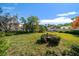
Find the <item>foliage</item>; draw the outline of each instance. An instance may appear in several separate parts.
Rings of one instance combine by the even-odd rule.
[[[40,39],[41,40],[37,40],[37,43],[43,44],[44,43],[48,43],[47,46],[58,46],[58,45],[60,41],[60,37],[56,36],[57,35],[53,35],[46,33],[48,34],[43,34]]]
[[[15,23],[19,22],[17,20],[17,16],[16,15],[12,16],[11,17],[10,13],[3,13],[4,11],[1,7],[0,9],[0,30],[3,31],[11,31],[12,29],[11,30],[12,27],[16,28]]]
[[[69,56],[79,56],[79,45],[75,45],[75,44],[71,46],[69,51],[68,49],[63,51],[62,55],[64,56],[68,55]]]
[[[9,36],[22,34],[26,34],[28,32],[24,31],[12,31],[4,32],[0,31],[0,37]]]
[[[0,31],[0,37],[4,37],[5,36],[5,32]]]
[[[79,30],[73,30],[67,31],[68,30],[64,31],[59,31],[57,32],[63,33],[67,33],[75,35],[79,35]]]
[[[43,32],[47,31],[47,27],[43,25],[40,25],[39,32]]]
[[[27,24],[26,23],[26,19],[23,17],[20,18],[21,23]]]
[[[73,45],[72,44],[71,49],[69,53],[69,55],[74,56],[79,56],[79,46],[77,45]]]
[[[77,16],[73,22],[72,25],[73,28],[75,29],[79,27],[79,16]]]
[[[0,16],[0,30],[3,31],[10,31],[14,29],[11,29],[13,26],[15,30],[15,27],[16,29],[15,23],[19,24],[17,22],[17,16],[12,16],[11,18],[10,14],[7,14],[3,16]]]
[[[64,26],[71,26],[71,23],[66,23],[64,24],[62,25]]]
[[[5,32],[5,36],[11,36],[16,34],[16,32],[12,31],[14,32],[9,31],[11,32]]]
[[[57,56],[58,54],[54,51],[47,50],[45,54],[45,56]]]
[[[0,56],[8,55],[7,54],[7,50],[9,46],[8,41],[8,40],[0,38]]]
[[[39,30],[39,28],[38,17],[35,16],[31,16],[27,18],[27,20],[28,28],[29,32],[38,32]]]
[[[71,35],[73,34],[64,33],[52,32],[48,32],[49,34],[56,35],[60,37],[61,37],[61,38],[60,42],[58,46],[51,47],[47,47],[47,43],[45,44],[36,44],[36,41],[40,39],[41,35],[46,34],[44,33],[31,33],[18,35],[8,36],[3,37],[1,38],[9,40],[10,44],[10,47],[8,49],[8,54],[6,55],[15,56],[29,56],[33,55],[38,56],[45,55],[43,56],[48,55],[52,55],[54,54],[50,54],[53,53],[54,50],[55,54],[59,56],[60,54],[61,56],[61,54],[66,52],[67,56],[68,54],[68,53],[70,50],[72,44],[76,44],[79,45],[79,37],[77,36]],[[50,53],[45,51],[49,51],[48,50],[52,53]],[[64,52],[62,51],[67,50]]]

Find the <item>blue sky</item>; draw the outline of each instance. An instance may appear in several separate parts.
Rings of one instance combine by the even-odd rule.
[[[63,23],[67,23],[72,22],[71,19],[72,18],[79,15],[79,4],[77,3],[24,3],[26,4],[22,3],[12,3],[14,4],[10,3],[3,3],[5,4],[1,3],[3,4],[0,3],[0,7],[2,7],[3,8],[5,12],[10,12],[12,15],[17,14],[18,14],[19,19],[21,16],[22,16],[26,18],[29,16],[33,15],[34,16],[38,16],[41,24],[46,24],[51,23],[49,24]]]

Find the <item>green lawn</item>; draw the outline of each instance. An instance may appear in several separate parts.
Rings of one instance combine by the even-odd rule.
[[[21,55],[25,56],[23,55],[45,55],[47,51],[56,51],[56,53],[60,55],[61,52],[67,49],[73,44],[78,44],[79,46],[79,37],[71,34],[62,33],[52,32],[48,32],[51,34],[56,34],[56,35],[61,37],[61,40],[59,45],[55,47],[47,47],[46,44],[40,44],[42,45],[36,44],[36,41],[41,38],[39,37],[44,33],[35,33],[27,34],[15,35],[11,36],[3,37],[3,39],[7,39],[9,41],[10,45],[10,46],[7,52],[9,53],[7,55],[17,56]]]

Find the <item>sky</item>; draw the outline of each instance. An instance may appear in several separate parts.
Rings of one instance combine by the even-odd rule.
[[[39,23],[42,24],[60,24],[69,23],[73,21],[70,19],[76,16],[79,16],[79,4],[77,3],[0,3],[0,8],[1,6],[4,11],[4,13],[8,12],[12,15],[16,15],[17,14],[19,18],[22,17],[28,18],[26,17],[30,16],[37,16],[39,19]]]

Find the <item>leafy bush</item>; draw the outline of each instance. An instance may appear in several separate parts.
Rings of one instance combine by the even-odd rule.
[[[79,30],[73,30],[69,32],[69,33],[77,35],[79,35]]]
[[[56,52],[54,51],[47,50],[45,54],[45,56],[57,56]]]
[[[71,56],[79,56],[79,46],[77,45],[72,45],[70,48],[70,50],[64,50],[62,54],[64,56],[68,55]]]
[[[47,47],[48,46],[57,46],[58,45],[60,41],[60,37],[56,36],[57,35],[53,35],[46,33],[48,34],[43,34],[40,39],[41,40],[37,40],[37,43],[41,44],[46,43],[48,43]]]
[[[24,31],[16,31],[16,35],[20,34],[24,34],[28,32]]]
[[[67,56],[79,56],[79,45],[72,45],[70,48],[66,49],[61,52],[57,53],[58,52],[54,51],[47,50],[45,54],[47,56],[52,56],[50,55],[55,56],[60,56],[58,55]]]
[[[7,50],[9,46],[8,41],[5,39],[0,38],[0,56],[8,55],[7,54]]]
[[[76,35],[79,35],[79,30],[72,30],[68,31],[59,31],[57,32],[64,33],[68,33]]]
[[[60,37],[59,37],[55,35],[54,35],[50,38],[48,38],[48,46],[58,46],[58,45],[60,41]]]
[[[71,50],[67,49],[65,50],[60,54],[63,56],[68,56],[70,52],[70,51]]]
[[[47,30],[46,26],[42,25],[40,25],[40,27],[39,32],[43,32],[47,31]]]
[[[0,37],[4,37],[5,36],[5,32],[0,32]]]
[[[57,32],[61,33],[69,33],[71,31],[69,30],[61,30]]]
[[[5,32],[6,37],[7,36],[11,36],[16,34],[16,32]]]
[[[79,46],[77,45],[73,45],[71,46],[70,55],[73,56],[79,56]]]
[[[0,37],[9,36],[22,34],[28,33],[25,31],[10,31],[8,32],[0,32]]]

